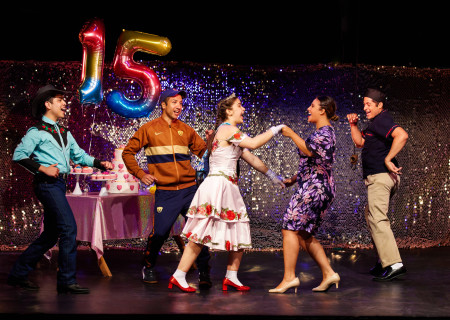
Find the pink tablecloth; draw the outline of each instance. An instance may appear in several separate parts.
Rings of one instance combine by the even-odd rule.
[[[106,196],[99,196],[98,192],[79,195],[67,194],[67,198],[73,212],[77,225],[77,240],[91,242],[91,247],[96,253],[99,259],[103,254],[103,240],[126,239],[147,237],[151,233],[153,227],[154,195],[146,192],[141,192],[138,194],[110,194]],[[184,219],[180,216],[171,231],[171,235],[175,235],[180,234],[184,225]]]

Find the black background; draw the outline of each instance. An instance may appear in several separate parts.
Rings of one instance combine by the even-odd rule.
[[[54,5],[36,3],[32,5],[14,4],[1,10],[0,23],[2,32],[0,60],[77,61],[82,60],[82,48],[78,35],[84,24],[92,18],[99,18],[104,21],[106,32],[105,61],[112,62],[118,38],[123,29],[143,32],[168,37],[173,47],[167,56],[161,57],[139,52],[135,54],[135,60],[188,61],[210,63],[223,63],[253,65],[288,65],[326,63],[340,63],[442,68],[450,67],[448,56],[449,30],[448,11],[444,1],[408,2],[410,1],[393,1],[316,1],[312,3],[275,1],[265,2],[239,1],[211,1],[204,4],[157,2],[123,2],[99,4],[60,2]]]

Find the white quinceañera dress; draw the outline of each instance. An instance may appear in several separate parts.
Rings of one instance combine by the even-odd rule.
[[[209,160],[210,171],[208,175],[199,187],[192,201],[187,215],[188,219],[181,235],[190,241],[205,245],[213,249],[232,251],[251,248],[251,240],[249,220],[245,204],[239,190],[236,170],[237,162],[244,150],[238,145],[248,136],[239,130],[229,138],[225,140],[232,144],[226,147],[219,146],[219,140],[214,141]]]

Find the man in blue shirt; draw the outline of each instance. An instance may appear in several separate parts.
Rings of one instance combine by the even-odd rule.
[[[407,132],[394,122],[391,116],[384,108],[385,94],[377,89],[369,88],[364,95],[364,110],[370,122],[366,130],[360,131],[357,126],[358,116],[354,114],[346,115],[350,124],[352,140],[358,148],[362,148],[362,156],[363,176],[368,195],[368,202],[365,212],[366,219],[379,259],[375,266],[370,272],[374,276],[373,281],[389,281],[406,273],[406,269],[403,265],[392,229],[387,215],[390,199],[396,191],[400,182],[401,169],[395,157],[403,148],[408,138]]]
[[[70,160],[83,166],[93,166],[103,170],[112,169],[112,164],[108,161],[100,161],[88,155],[84,150],[80,148],[71,134],[67,129],[57,124],[58,120],[65,117],[66,107],[64,96],[66,92],[57,89],[52,85],[46,85],[38,90],[32,104],[33,117],[41,119],[36,125],[30,128],[14,151],[13,160],[34,174],[33,188],[36,196],[43,206],[44,210],[44,230],[40,235],[20,256],[14,265],[8,277],[7,283],[12,286],[19,287],[29,290],[39,290],[38,286],[27,279],[28,275],[45,253],[59,241],[57,284],[57,293],[72,293],[76,294],[89,293],[89,289],[78,285],[76,279],[76,242],[77,228],[73,213],[66,198],[66,180],[70,170]]]

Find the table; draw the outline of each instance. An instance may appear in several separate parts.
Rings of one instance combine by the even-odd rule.
[[[90,242],[91,247],[95,252],[97,256],[99,266],[104,276],[111,277],[112,275],[103,256],[104,252],[103,245],[103,240],[127,239],[148,237],[153,228],[154,201],[154,194],[144,191],[134,194],[111,194],[100,196],[98,192],[91,192],[80,195],[67,194],[67,199],[72,209],[77,225],[77,240]],[[180,215],[171,230],[171,236],[176,236],[176,242],[180,248],[180,250],[184,249],[184,243],[179,236],[184,226],[184,218]]]

